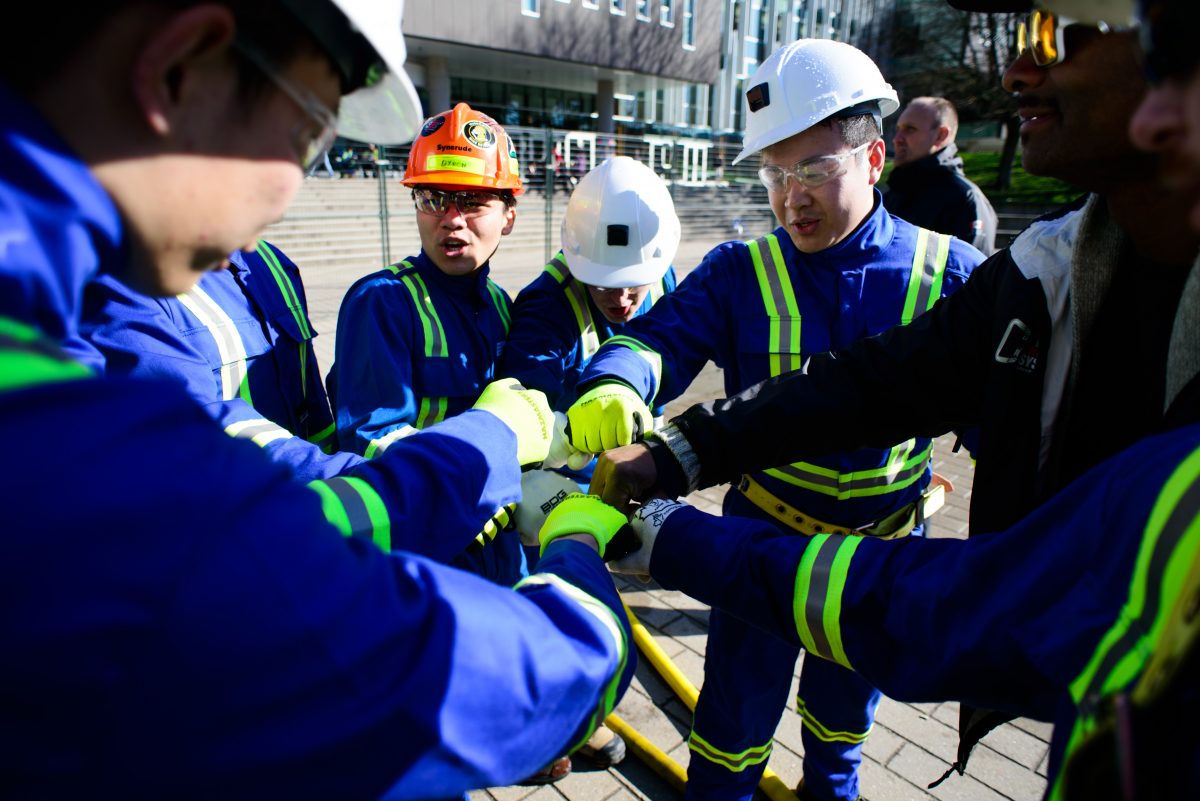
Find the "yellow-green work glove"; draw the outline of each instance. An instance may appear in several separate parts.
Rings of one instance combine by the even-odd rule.
[[[549,451],[553,433],[554,417],[545,395],[541,391],[524,388],[516,379],[502,379],[490,383],[483,391],[472,408],[490,412],[506,424],[517,438],[517,457],[522,466],[538,463],[545,459]]]
[[[578,493],[572,493],[551,510],[540,530],[541,554],[550,542],[562,536],[585,533],[591,535],[596,541],[599,553],[603,558],[607,544],[628,521],[624,515],[595,496]]]
[[[585,392],[568,410],[571,445],[578,450],[590,453],[596,453],[633,443],[651,430],[653,421],[651,412],[637,392],[623,383],[612,382],[597,384]]]

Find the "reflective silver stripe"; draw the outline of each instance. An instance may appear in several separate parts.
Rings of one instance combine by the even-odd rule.
[[[364,453],[365,458],[370,459],[382,454],[393,442],[411,435],[417,433],[418,429],[408,425],[404,425],[378,438],[371,440]]]
[[[776,259],[775,248],[771,248],[773,234],[747,243],[751,250],[768,316],[772,321],[777,320],[778,329],[768,346],[771,353],[780,355],[771,359],[770,369],[773,376],[800,368],[800,354],[793,351],[792,344],[794,337],[798,343],[799,330],[793,331],[793,326],[799,324],[799,319],[791,313],[790,307],[796,304],[790,285],[785,287],[781,281],[787,266]]]
[[[336,496],[346,514],[350,527],[350,534],[357,534],[374,535],[374,526],[370,518],[367,507],[361,495],[346,479],[337,477],[328,479],[323,482]]]
[[[808,576],[807,595],[805,600],[804,615],[810,633],[813,639],[813,652],[822,657],[831,658],[833,652],[823,620],[827,597],[829,592],[833,563],[844,537],[829,536],[820,546]]]
[[[247,353],[234,322],[218,304],[197,285],[190,292],[176,296],[179,300],[205,327],[214,339],[221,361],[220,367],[222,400],[231,400],[238,397],[247,374]]]
[[[508,299],[503,290],[493,281],[489,277],[486,281],[487,290],[507,335],[511,326],[511,316],[508,303]]]
[[[936,234],[921,227],[918,231],[911,269],[909,286],[902,315],[901,324],[906,325],[933,307],[940,296],[940,286],[948,259],[951,236],[944,234]]]
[[[1144,599],[1144,605],[1137,617],[1129,621],[1129,625],[1118,641],[1112,644],[1094,672],[1091,680],[1079,703],[1082,716],[1089,717],[1096,713],[1096,706],[1102,697],[1103,689],[1120,661],[1143,646],[1138,644],[1147,639],[1151,629],[1159,615],[1163,596],[1161,585],[1167,563],[1200,513],[1200,481],[1194,480],[1176,503],[1162,527],[1143,573],[1134,577],[1133,590],[1138,590],[1138,582],[1144,582],[1141,594]],[[1139,554],[1139,564],[1144,554]]]
[[[591,358],[599,349],[600,343],[590,305],[589,296],[585,286],[577,280],[568,280],[563,287],[576,317],[577,324],[580,330],[582,357],[585,361]]]
[[[266,419],[242,421],[230,424],[225,429],[226,433],[237,438],[243,438],[251,440],[261,447],[278,440],[291,438],[293,435],[289,431]]]
[[[881,474],[862,477],[861,473],[840,474],[833,471],[819,472],[817,467],[805,462],[799,462],[767,470],[767,474],[774,474],[786,480],[801,481],[836,491],[840,495],[862,490],[899,484],[909,481],[923,473],[927,462],[922,460],[894,473],[888,472],[887,467],[896,464],[902,464],[907,458],[915,441],[911,440],[904,444],[909,446],[898,453],[893,449],[894,456],[886,467],[877,468]]]

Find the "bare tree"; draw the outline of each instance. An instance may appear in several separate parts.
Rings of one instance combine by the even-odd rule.
[[[910,0],[896,5],[891,16],[883,20],[878,36],[877,60],[888,66],[887,77],[904,99],[925,95],[944,96],[954,102],[963,121],[993,121],[1003,130],[1004,144],[1000,161],[997,189],[1009,189],[1018,140],[1018,121],[1014,99],[1002,88],[1002,75],[1014,57],[1018,15],[970,13],[950,9],[943,0]]]

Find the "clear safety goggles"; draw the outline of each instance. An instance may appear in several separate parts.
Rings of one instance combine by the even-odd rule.
[[[478,217],[496,209],[500,205],[507,205],[503,197],[495,193],[479,190],[445,191],[427,187],[418,187],[413,189],[412,195],[416,209],[420,212],[440,216],[444,215],[452,202],[456,207],[464,217]]]
[[[302,159],[301,167],[306,171],[319,161],[330,148],[337,136],[338,119],[336,114],[332,111],[309,90],[298,86],[283,76],[281,72],[272,62],[251,44],[236,38],[233,43],[234,49],[256,68],[287,97],[295,103],[308,118],[308,123],[299,124],[292,132],[293,144]]]
[[[799,162],[789,169],[778,165],[767,165],[760,168],[757,174],[767,190],[781,192],[786,190],[789,175],[802,187],[815,188],[844,173],[844,163],[868,147],[871,143],[867,142],[845,153],[819,156]]]

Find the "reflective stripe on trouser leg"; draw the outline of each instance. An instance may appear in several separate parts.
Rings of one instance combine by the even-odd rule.
[[[692,801],[749,801],[761,777],[771,750],[774,734],[789,698],[798,649],[790,644],[766,634],[736,618],[714,609],[710,614],[704,680],[695,711],[689,746],[691,753],[685,799]]]
[[[873,724],[874,716],[881,694],[860,676],[842,666],[806,652],[801,669],[800,684],[797,696],[797,710],[803,718],[802,740],[804,748],[804,766],[805,786],[811,797],[820,801],[853,801],[859,794],[857,770],[862,758],[862,747]]]

